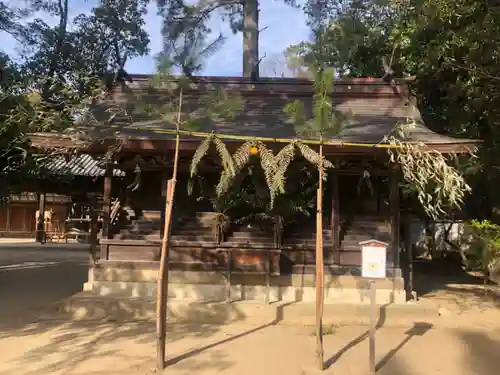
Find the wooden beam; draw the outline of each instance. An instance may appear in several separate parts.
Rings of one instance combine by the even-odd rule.
[[[43,133],[29,134],[30,140],[34,148],[42,151],[46,150],[62,148],[63,149],[77,149],[81,152],[90,154],[103,155],[108,151],[109,147],[116,146],[116,137],[104,137],[97,142],[76,144],[72,137],[59,134]],[[130,137],[121,147],[121,152],[144,153],[155,153],[159,154],[175,150],[175,140],[172,135],[162,134],[151,134],[151,139],[134,138]],[[340,145],[324,145],[324,152],[325,156],[341,155],[382,155],[387,154],[387,149],[377,147],[355,146],[350,146]],[[462,142],[457,141],[452,143],[432,143],[427,145],[425,149],[431,152],[435,151],[446,154],[451,153],[467,153],[474,152],[477,148],[480,142],[472,140],[465,140]],[[194,152],[197,148],[203,138],[199,137],[187,137],[181,140],[180,149],[182,151]],[[225,142],[229,150],[232,152],[241,145],[242,141],[232,140],[226,140]],[[268,142],[270,148],[275,149],[280,149],[285,145],[271,142]],[[310,145],[314,150],[318,151],[318,145]]]

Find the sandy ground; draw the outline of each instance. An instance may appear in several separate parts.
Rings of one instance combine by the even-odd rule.
[[[26,375],[59,374],[72,375],[137,374],[144,375],[154,373],[154,325],[129,324],[118,326],[68,323],[60,325],[35,324],[23,330],[4,333],[0,340],[0,375]],[[207,374],[273,374],[303,375],[319,373],[315,364],[315,339],[310,329],[284,326],[270,326],[252,327],[240,325],[218,326],[180,326],[170,327],[168,347],[169,366],[163,373],[176,375]],[[500,344],[500,329],[489,330],[401,329],[384,328],[378,331],[376,337],[378,375],[415,375],[428,374],[451,375],[498,375]],[[368,344],[365,327],[341,327],[333,330],[324,340],[326,368],[325,374],[368,374]]]
[[[150,323],[117,325],[86,322],[36,322],[37,316],[54,302],[80,291],[86,276],[86,254],[81,252],[37,251],[0,248],[0,375],[145,375],[154,373],[155,357],[155,325]],[[419,303],[438,304],[445,319],[459,319],[453,329],[418,326],[411,328],[381,328],[377,331],[376,346],[378,375],[498,375],[500,362],[500,298],[493,289],[485,295],[482,286],[447,283],[445,288],[427,291]],[[307,327],[276,325],[254,326],[242,323],[222,326],[210,325],[184,325],[179,323],[169,327],[168,344],[167,348],[169,365],[163,374],[181,375],[206,374],[265,375],[269,374],[304,375],[318,374],[315,358],[315,339],[312,329]],[[334,327],[324,339],[326,369],[323,374],[368,375],[368,342],[365,327]]]

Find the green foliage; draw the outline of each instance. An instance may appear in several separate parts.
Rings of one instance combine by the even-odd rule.
[[[331,97],[335,76],[335,71],[332,69],[320,69],[314,71],[314,90],[312,116],[308,117],[306,113],[304,103],[298,100],[289,103],[285,106],[284,111],[289,117],[298,135],[308,138],[324,138],[337,136],[340,132],[347,119],[345,115],[335,110]]]
[[[478,154],[481,167],[468,179],[474,191],[467,206],[472,216],[489,217],[500,203],[494,187],[500,182],[500,175],[496,167],[500,153],[499,143],[500,53],[500,7],[491,6],[485,1],[426,0],[415,2],[404,0],[392,0],[374,1],[364,0],[347,2],[339,0],[307,0],[306,9],[313,32],[314,39],[300,45],[300,53],[305,62],[320,62],[336,68],[340,75],[358,77],[382,77],[385,72],[382,62],[383,57],[396,77],[411,76],[416,78],[412,85],[424,121],[434,130],[440,133],[483,140],[483,146]],[[331,23],[338,25],[336,29],[328,28]]]
[[[405,180],[408,185],[407,190],[413,191],[426,214],[435,220],[453,209],[461,207],[466,196],[471,190],[464,177],[459,171],[449,164],[447,157],[438,152],[429,152],[423,143],[407,142],[407,131],[416,125],[412,123],[395,128],[394,133],[387,137],[385,141],[395,147],[389,150],[391,162],[396,163],[400,166]]]
[[[221,161],[222,170],[220,175],[220,179],[215,190],[218,197],[222,197],[230,191],[237,178],[247,166],[253,166],[257,158],[260,162],[260,166],[269,194],[269,201],[261,200],[268,203],[267,210],[272,211],[275,207],[276,198],[286,193],[287,174],[298,151],[301,156],[318,170],[323,171],[327,168],[333,168],[333,164],[306,144],[297,139],[286,145],[275,155],[272,149],[267,146],[262,142],[253,140],[250,136],[231,156],[221,139],[214,133],[201,142],[192,159],[190,172],[191,178],[196,178],[198,171],[198,167],[203,157],[208,153],[211,144],[215,145],[216,151]],[[300,134],[323,137],[336,135],[340,131],[342,119],[334,109],[330,98],[330,94],[333,82],[334,72],[330,70],[324,70],[316,75],[314,86],[315,90],[313,110],[313,115],[311,119],[306,118],[302,102],[297,101],[289,104],[284,109],[291,117]],[[326,174],[322,173],[325,179]]]
[[[110,86],[126,74],[123,68],[128,58],[146,54],[149,40],[143,28],[148,0],[136,0],[125,2],[113,0],[100,0],[89,15],[79,14],[73,20],[69,17],[69,1],[30,0],[19,4],[0,2],[0,30],[8,30],[18,41],[22,56],[15,63],[2,54],[0,58],[0,66],[6,74],[0,88],[0,168],[3,195],[15,187],[29,184],[33,186],[29,181],[42,177],[46,171],[43,166],[53,153],[50,149],[45,156],[32,154],[27,134],[33,132],[64,132],[72,135],[75,128],[82,124],[91,125],[97,121],[90,109],[106,95],[101,84],[103,76]],[[28,22],[25,18],[37,11],[43,12]],[[44,15],[56,19],[55,26],[49,25]]]
[[[217,196],[222,196],[227,193],[233,185],[236,178],[243,170],[246,166],[252,164],[253,159],[257,158],[251,154],[251,149],[255,148],[258,154],[258,158],[268,189],[270,198],[269,205],[269,210],[273,209],[275,198],[279,195],[285,193],[286,173],[295,156],[295,150],[299,151],[302,157],[317,168],[333,168],[332,163],[322,157],[307,145],[297,140],[293,141],[289,144],[283,147],[281,151],[276,155],[264,143],[257,141],[249,140],[245,142],[237,149],[233,155],[230,155],[221,140],[214,133],[201,142],[193,157],[191,164],[191,178],[195,178],[200,163],[202,159],[207,153],[212,142],[217,142],[216,148],[218,156],[220,157],[222,169],[219,181],[216,188]]]
[[[202,70],[204,61],[216,53],[222,46],[227,39],[221,34],[216,38],[208,42],[207,37],[212,31],[202,22],[195,24],[188,28],[176,28],[173,30],[164,29],[164,48],[158,58],[172,67],[179,68],[184,75],[189,76]]]
[[[149,130],[160,131],[166,127],[172,127],[187,131],[196,131],[213,122],[231,119],[243,108],[243,102],[240,96],[233,93],[230,97],[225,90],[221,89],[206,91],[199,99],[202,105],[193,111],[186,110],[182,103],[185,99],[183,93],[188,90],[192,83],[192,77],[172,75],[170,64],[159,59],[156,73],[149,82],[147,89],[148,95],[129,88],[125,91],[126,99],[125,104],[119,104],[132,122],[135,113],[141,115],[146,114],[155,120],[160,120],[161,124],[157,126],[149,126]],[[210,138],[210,142],[214,139]]]
[[[472,220],[469,224],[466,231],[466,237],[469,237],[469,246],[466,253],[469,267],[483,271],[486,280],[492,272],[500,263],[500,226],[489,221],[485,220]]]
[[[263,170],[258,164],[258,160],[252,160],[235,179],[233,183],[225,194],[218,195],[214,187],[218,182],[211,179],[215,176],[207,174],[198,176],[196,180],[196,194],[198,201],[207,200],[211,203],[214,210],[219,214],[214,225],[215,235],[221,238],[227,233],[231,224],[256,226],[267,229],[278,223],[282,225],[291,225],[312,215],[315,210],[317,182],[316,169],[309,165],[301,165],[289,170],[289,177],[286,182],[285,192],[276,197],[271,209],[270,197]]]

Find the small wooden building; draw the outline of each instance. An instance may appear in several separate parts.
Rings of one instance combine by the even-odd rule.
[[[65,230],[65,221],[70,216],[73,203],[88,203],[90,193],[102,193],[105,168],[101,167],[97,158],[85,154],[73,156],[67,160],[62,155],[56,156],[45,164],[43,176],[37,176],[32,183],[25,183],[33,191],[12,192],[8,198],[0,206],[0,236],[12,238],[35,238],[41,203],[39,199],[43,196],[42,208],[44,212],[43,218],[44,224],[43,228],[45,232],[62,234]],[[119,182],[117,186],[119,189],[123,172],[118,169],[114,171],[114,175]]]
[[[34,192],[23,192],[16,194],[11,194],[7,202],[0,205],[0,236],[14,238],[22,237],[29,238],[34,238],[36,230],[36,214],[39,207],[39,203],[38,194]],[[63,225],[68,213],[71,203],[71,197],[65,195],[53,194],[46,194],[46,205],[45,210],[53,213],[54,217],[46,231],[56,231],[59,225]]]
[[[325,193],[324,243],[326,303],[344,302],[359,303],[367,301],[368,283],[360,277],[361,255],[360,242],[372,238],[389,243],[387,263],[387,279],[377,281],[379,303],[402,302],[406,300],[399,256],[400,200],[398,181],[401,176],[397,165],[390,165],[387,149],[365,146],[381,143],[397,124],[412,118],[417,124],[409,133],[410,141],[425,142],[429,149],[444,153],[465,152],[474,148],[474,141],[453,138],[436,134],[424,125],[417,110],[410,103],[406,81],[398,82],[399,93],[386,83],[371,78],[337,81],[331,96],[336,109],[346,115],[347,122],[337,140],[338,144],[325,146],[325,157],[337,166],[328,172]],[[285,226],[278,239],[278,222],[263,228],[233,223],[222,238],[214,231],[220,214],[186,193],[190,159],[201,140],[183,136],[181,144],[181,162],[175,199],[173,233],[169,262],[171,271],[169,294],[171,298],[195,300],[252,299],[292,301],[314,301],[315,235],[314,216]],[[134,111],[131,116],[134,121],[92,128],[92,138],[100,141],[81,142],[81,152],[103,156],[114,146],[113,160],[107,164],[104,191],[104,223],[100,260],[91,271],[91,276],[86,288],[96,293],[112,293],[124,296],[154,297],[155,293],[165,200],[164,195],[165,181],[171,175],[174,146],[173,136],[159,133],[157,127],[173,127],[159,120]],[[301,100],[310,113],[313,93],[311,81],[298,79],[260,79],[257,83],[245,78],[223,77],[196,77],[184,92],[183,115],[204,111],[203,95],[219,87],[230,95],[241,95],[245,107],[231,120],[213,120],[200,123],[201,130],[240,135],[276,138],[293,138],[297,136],[282,109],[291,100]],[[114,100],[120,102],[128,100],[130,92],[144,100],[158,102],[162,96],[148,87],[150,76],[134,76],[131,83],[112,92]],[[51,134],[32,134],[33,145],[40,148],[76,147],[74,138]],[[117,168],[127,171],[127,179],[141,181],[132,188],[123,191],[121,196],[110,196],[113,183],[112,171]],[[215,160],[209,160],[199,167],[208,174],[221,172]],[[111,225],[109,218],[114,210],[122,212],[120,223]],[[234,150],[239,143],[228,141],[229,149]],[[122,140],[117,148],[116,139]]]

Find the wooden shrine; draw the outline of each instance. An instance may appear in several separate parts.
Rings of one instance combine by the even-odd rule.
[[[417,124],[409,132],[409,142],[424,142],[429,149],[445,153],[469,152],[477,142],[440,135],[427,128],[409,99],[407,81],[398,81],[398,94],[389,84],[373,79],[355,79],[337,81],[331,94],[335,108],[346,116],[346,123],[334,144],[324,146],[325,157],[336,166],[328,171],[324,199],[324,221],[325,303],[343,302],[364,303],[360,290],[368,287],[361,277],[361,242],[372,238],[389,244],[387,251],[387,278],[377,281],[377,302],[405,302],[404,282],[400,268],[399,251],[400,216],[399,167],[389,162],[387,149],[376,146],[399,124],[411,119]],[[181,161],[177,185],[169,262],[170,271],[170,298],[193,300],[215,300],[314,301],[315,230],[314,216],[289,225],[275,221],[264,227],[229,223],[224,235],[220,235],[218,224],[221,213],[187,193],[190,160],[202,139],[182,136],[180,152]],[[132,110],[131,121],[122,121],[112,126],[104,122],[79,132],[88,138],[49,133],[31,134],[31,141],[38,149],[78,148],[80,152],[100,156],[114,152],[105,167],[103,231],[100,241],[100,258],[93,268],[86,289],[96,293],[111,293],[127,297],[155,297],[161,242],[166,180],[171,174],[175,135],[162,133],[157,129],[173,127],[163,120]],[[243,100],[243,107],[232,120],[213,120],[200,124],[200,130],[254,137],[292,138],[297,137],[282,108],[292,100],[302,100],[310,112],[313,90],[311,81],[298,79],[261,79],[257,82],[237,77],[195,77],[185,91],[184,112],[203,111],[203,94],[216,89],[224,89],[228,96],[239,95]],[[148,88],[149,76],[132,76],[132,82],[116,88],[109,97],[118,104],[129,101],[131,92],[143,101],[158,102],[162,96]],[[122,190],[119,196],[112,196],[113,169],[125,170],[128,189]],[[205,160],[200,169],[205,173],[220,173],[216,160]],[[227,141],[230,151],[234,151],[239,141]],[[269,147],[279,149],[279,145],[270,143]]]

